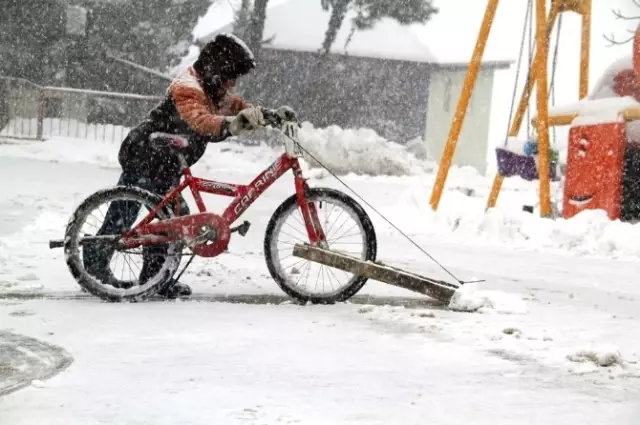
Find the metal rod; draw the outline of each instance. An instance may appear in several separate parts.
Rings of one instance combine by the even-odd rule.
[[[582,5],[581,49],[580,68],[580,81],[579,92],[580,100],[588,96],[589,84],[590,56],[591,23],[592,19],[592,0],[583,0]]]
[[[50,94],[59,93],[79,93],[90,94],[98,96],[109,97],[125,98],[129,99],[146,100],[160,100],[163,98],[159,96],[153,96],[134,94],[129,93],[111,92],[98,91],[94,90],[79,89],[59,87],[53,87],[47,86],[42,89]]]
[[[546,217],[551,216],[550,186],[549,153],[548,101],[548,39],[547,30],[548,26],[546,16],[546,0],[536,0],[536,16],[537,30],[536,32],[538,55],[536,66],[537,82],[537,100],[538,120],[537,131],[538,135],[539,163],[539,184],[540,212],[541,216]]]
[[[444,150],[438,171],[430,202],[433,210],[437,210],[439,204],[455,150],[475,84],[481,63],[486,43],[492,26],[499,0],[489,0],[479,32],[477,40],[471,60],[463,85],[460,97]]]

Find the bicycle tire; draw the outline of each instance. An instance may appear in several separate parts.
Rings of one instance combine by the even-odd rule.
[[[98,191],[86,198],[75,210],[66,227],[63,248],[67,265],[72,275],[79,285],[90,293],[104,300],[113,302],[126,301],[139,301],[165,288],[177,270],[181,260],[180,252],[183,246],[178,242],[169,244],[169,253],[159,272],[138,289],[132,288],[127,289],[111,287],[101,283],[85,269],[83,262],[80,256],[81,251],[79,242],[81,227],[92,209],[104,203],[125,197],[129,200],[142,202],[149,210],[154,208],[162,201],[162,197],[140,188],[125,186],[118,186]],[[158,212],[159,219],[165,219],[175,216],[170,208],[164,208]]]
[[[277,252],[273,243],[279,222],[292,210],[298,207],[297,195],[292,195],[283,202],[274,212],[266,228],[264,243],[264,253],[268,269],[272,277],[281,289],[288,295],[302,302],[310,302],[314,304],[331,304],[346,301],[362,289],[368,279],[361,276],[355,276],[351,282],[338,292],[330,295],[319,295],[303,292],[291,286],[276,263]],[[368,215],[358,202],[346,194],[337,190],[328,188],[310,188],[305,191],[305,197],[310,201],[320,198],[327,198],[335,201],[350,209],[359,220],[361,227],[364,231],[366,240],[364,244],[365,248],[363,261],[375,261],[377,252],[377,241],[374,227]]]

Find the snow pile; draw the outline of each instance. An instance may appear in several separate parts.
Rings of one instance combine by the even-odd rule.
[[[317,159],[338,175],[355,174],[376,176],[381,175],[391,175],[396,176],[420,174],[432,170],[434,166],[418,158],[404,146],[384,138],[371,129],[343,129],[337,126],[318,128],[307,122],[300,131],[301,145]],[[83,162],[118,168],[117,155],[121,140],[127,135],[122,132],[122,138],[97,137],[85,139],[55,136],[43,142],[29,142],[3,147],[3,154],[14,156],[23,156],[52,161]],[[258,130],[253,134],[210,145],[201,161],[206,167],[221,170],[239,168],[258,173],[284,152],[284,140],[282,134],[273,130]],[[319,163],[305,153],[304,158],[312,168],[320,168]],[[415,140],[410,148],[414,152],[420,152]],[[95,133],[87,132],[91,137]]]
[[[636,378],[640,377],[640,370],[637,365],[637,360],[628,359],[624,357],[619,348],[615,346],[605,345],[594,347],[575,349],[567,354],[565,359],[569,361],[569,372],[579,375],[596,373],[605,370],[611,380],[615,377],[624,378]]]
[[[600,77],[596,82],[589,96],[589,99],[599,99],[617,97],[613,85],[615,77],[621,72],[625,70],[633,70],[633,55],[628,54],[610,63],[610,65],[606,68],[605,68]]]
[[[479,290],[476,283],[469,283],[462,286],[456,290],[449,304],[449,308],[455,311],[489,313],[510,314],[525,314],[528,310],[522,299],[514,295],[499,291]]]
[[[624,367],[626,363],[622,355],[618,349],[613,347],[604,347],[597,349],[582,349],[567,355],[567,359],[572,362],[579,363],[590,363],[599,367],[612,367],[618,365]]]
[[[506,179],[496,208],[485,212],[485,205],[491,185],[490,179],[469,172],[464,168],[457,168],[449,179],[438,210],[434,212],[429,203],[429,198],[433,185],[433,180],[430,175],[423,177],[407,177],[398,182],[395,197],[387,200],[373,200],[372,204],[384,212],[387,217],[405,232],[420,234],[435,234],[453,238],[463,243],[468,243],[470,239],[502,245],[507,244],[515,248],[569,252],[576,255],[593,255],[611,257],[637,257],[640,253],[640,224],[611,220],[603,210],[586,210],[568,219],[557,217],[553,219],[541,218],[537,209],[533,214],[522,210],[523,205],[536,205],[538,198],[536,182],[527,183],[518,179]],[[552,203],[561,208],[561,194],[558,185],[554,184]]]
[[[314,128],[312,124],[305,122],[300,133],[301,145],[326,166],[335,173],[342,175],[351,173],[377,176],[378,175],[389,175],[396,176],[418,174],[431,170],[426,162],[419,160],[403,146],[380,136],[373,130],[364,128],[358,129],[343,129],[337,126],[330,126],[326,128]],[[318,163],[308,156],[304,156],[312,167],[319,167]]]
[[[344,129],[338,126],[331,126],[324,128],[316,128],[309,122],[304,122],[299,133],[301,146],[304,148],[303,157],[311,168],[322,168],[319,163],[323,164],[330,170],[338,175],[352,174],[374,176],[395,176],[418,175],[433,171],[436,165],[426,161],[426,145],[421,139],[415,139],[405,146],[382,137],[373,130],[368,128],[352,129]],[[241,137],[230,139],[230,143],[252,148],[267,146],[276,152],[266,155],[273,159],[284,152],[284,137],[279,131],[271,129],[262,129]],[[248,155],[255,155],[244,149]],[[264,157],[264,151],[260,153]]]
[[[540,249],[559,249],[581,255],[628,256],[634,257],[640,254],[640,246],[636,243],[640,236],[640,225],[610,220],[603,210],[586,210],[569,219],[543,219],[538,216],[522,212],[509,212],[493,210],[481,216],[477,214],[459,218],[458,225],[454,232],[466,235],[474,234],[492,241],[510,243],[517,246]]]

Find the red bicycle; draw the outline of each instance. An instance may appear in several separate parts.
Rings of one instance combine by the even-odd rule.
[[[195,256],[214,258],[226,251],[233,233],[246,234],[250,225],[249,221],[232,227],[249,207],[277,180],[290,170],[293,174],[295,193],[280,204],[271,217],[264,236],[264,254],[269,272],[275,281],[286,294],[302,302],[331,303],[346,300],[357,293],[366,283],[366,278],[295,257],[292,253],[295,243],[305,243],[346,253],[366,261],[375,261],[377,247],[376,236],[372,222],[365,211],[353,198],[342,192],[327,188],[309,188],[298,161],[302,154],[298,136],[299,122],[282,119],[275,114],[265,114],[267,125],[281,132],[284,137],[285,152],[248,185],[224,183],[193,176],[180,150],[189,144],[182,136],[161,134],[154,141],[174,147],[182,165],[182,181],[163,198],[143,189],[127,186],[118,186],[98,191],[87,198],[78,206],[68,223],[63,241],[50,241],[50,247],[63,247],[67,264],[75,280],[90,293],[109,301],[140,300],[165,288],[173,282],[183,256],[191,256],[186,268]],[[136,211],[135,217],[118,220],[119,230],[105,233],[100,217],[104,218],[114,203],[119,203],[120,210]],[[201,193],[225,196],[234,198],[221,215],[208,212]],[[87,250],[98,246],[107,257],[107,269],[97,273]],[[182,194],[188,187],[200,212],[180,216]],[[153,274],[141,281],[138,275],[150,260],[156,262]],[[128,256],[119,263],[118,256]],[[115,277],[119,269],[124,276]],[[106,206],[107,213],[100,209]],[[137,211],[143,212],[139,218]]]

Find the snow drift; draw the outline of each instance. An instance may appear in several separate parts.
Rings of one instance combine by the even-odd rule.
[[[364,198],[382,212],[405,232],[420,235],[442,235],[465,244],[472,240],[501,244],[507,243],[518,249],[551,249],[581,255],[596,255],[608,257],[636,257],[640,252],[637,241],[640,237],[640,225],[609,220],[603,211],[586,211],[569,220],[548,220],[522,211],[522,205],[535,205],[538,199],[537,184],[516,178],[506,179],[496,208],[488,212],[483,209],[491,186],[491,179],[468,167],[452,167],[440,207],[435,213],[429,204],[429,196],[434,184],[434,164],[417,156],[424,157],[414,142],[408,147],[389,141],[366,129],[349,130],[337,127],[317,128],[306,122],[301,130],[301,143],[309,152],[359,191]],[[202,160],[195,168],[196,173],[216,179],[246,181],[261,171],[283,152],[283,139],[273,130],[264,130],[251,136],[210,145]],[[56,137],[43,142],[15,142],[0,146],[3,156],[26,157],[57,162],[88,163],[110,168],[119,168],[117,160],[118,144],[107,140],[90,140]],[[308,155],[303,163],[309,177],[321,179],[321,185],[341,187]],[[561,203],[561,187],[553,183],[553,203]]]
[[[427,156],[416,145],[414,140],[409,148],[380,136],[372,129],[343,129],[337,126],[332,126],[325,128],[315,128],[311,123],[305,122],[300,132],[301,145],[309,152],[304,154],[304,159],[311,168],[320,168],[321,162],[333,172],[339,175],[353,174],[375,176],[380,175],[402,176],[419,174],[432,170],[434,166],[423,160]],[[43,143],[37,142],[2,148],[9,155],[25,156],[54,161],[64,161],[94,163],[99,165],[118,167],[117,154],[121,138],[127,136],[120,128],[119,133],[122,137],[110,138],[98,137],[98,134],[87,129],[85,124],[75,122],[73,134],[87,135],[86,138],[63,137],[56,134]],[[210,145],[201,162],[209,168],[225,169],[232,163],[235,170],[239,163],[244,163],[244,167],[253,172],[259,171],[284,152],[283,134],[271,129],[263,129],[244,137],[231,138],[224,142]],[[423,159],[418,159],[415,155],[420,155]]]

